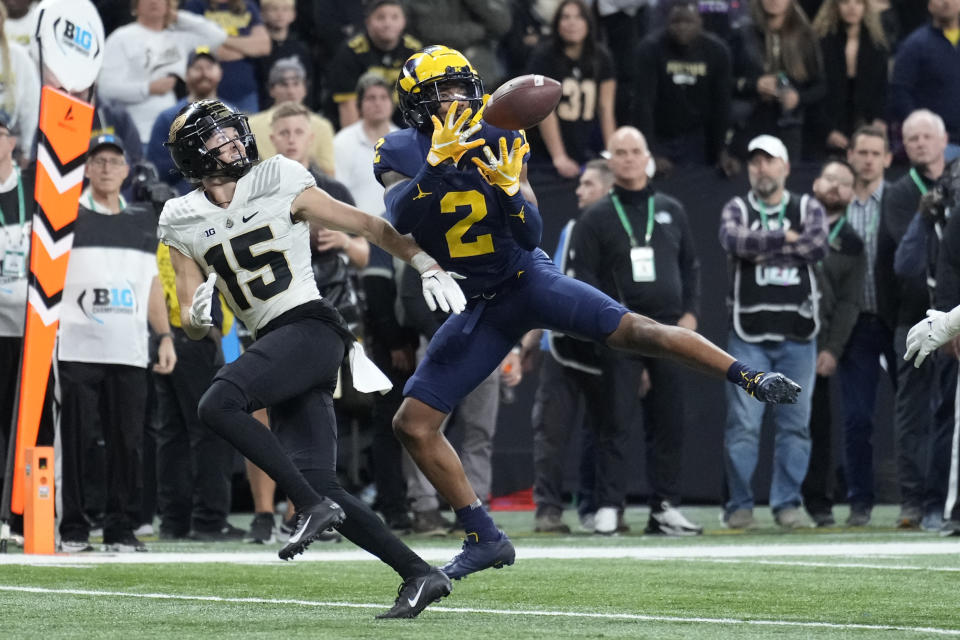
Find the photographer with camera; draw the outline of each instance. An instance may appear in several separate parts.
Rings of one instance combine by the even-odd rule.
[[[157,168],[150,161],[142,160],[131,165],[129,180],[130,184],[130,197],[132,202],[145,203],[152,205],[155,214],[158,218],[166,201],[179,195],[172,186],[160,180]]]
[[[908,329],[922,319],[931,301],[931,291],[936,285],[935,268],[945,217],[938,182],[944,172],[947,136],[943,120],[931,111],[923,109],[910,113],[903,125],[903,141],[912,167],[908,173],[890,186],[885,198],[878,238],[877,278],[880,313],[896,331],[894,343],[898,356],[903,357]],[[938,529],[941,524],[947,488],[949,440],[953,424],[953,404],[957,375],[956,356],[952,353],[945,357],[928,359],[917,368],[901,360],[898,366],[894,422],[897,445],[897,464],[901,503],[897,527],[903,529]]]
[[[956,353],[960,353],[960,295],[960,216],[950,216],[950,212],[960,211],[960,159],[950,163],[938,181],[937,189],[940,196],[940,205],[945,211],[948,220],[944,230],[936,267],[937,287],[934,298],[934,309],[928,310],[926,318],[917,323],[908,334],[906,359],[911,360],[915,353],[917,366],[921,365],[926,357],[942,345]],[[960,502],[957,498],[956,481],[960,468],[960,420],[954,419],[952,445],[948,454],[951,466],[947,477],[951,479],[944,511],[945,521],[939,533],[944,536],[960,536]]]

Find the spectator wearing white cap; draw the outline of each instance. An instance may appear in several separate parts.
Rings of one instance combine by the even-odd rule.
[[[748,172],[751,189],[745,198],[735,197],[724,206],[719,233],[720,242],[730,257],[731,277],[730,306],[732,317],[727,349],[737,360],[757,363],[758,370],[780,370],[804,388],[796,404],[779,406],[775,416],[774,462],[769,501],[777,523],[785,529],[808,524],[800,510],[802,482],[806,474],[810,455],[809,421],[817,355],[816,338],[819,328],[817,287],[813,267],[828,251],[826,216],[822,207],[812,196],[792,193],[784,188],[790,170],[789,155],[781,139],[762,134],[748,143]],[[724,523],[734,530],[754,527],[752,481],[757,462],[765,406],[742,394],[728,393],[724,449],[729,498],[724,509]]]

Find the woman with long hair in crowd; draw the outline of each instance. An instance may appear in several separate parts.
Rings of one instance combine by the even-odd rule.
[[[771,134],[780,138],[788,148],[791,161],[801,158],[803,122],[808,110],[823,98],[826,87],[817,37],[797,0],[750,0],[750,17],[739,24],[733,35],[731,44],[735,82],[734,91],[735,102],[734,117],[738,122],[740,135],[735,143],[735,151],[742,155],[747,141],[760,134]]]
[[[880,17],[870,0],[825,0],[814,19],[813,28],[819,38],[824,63],[827,91],[822,103],[820,129],[828,151],[847,149],[852,131],[863,125],[885,126],[883,119],[887,98],[889,48]]]
[[[596,27],[590,10],[582,0],[565,0],[559,4],[552,20],[550,37],[535,49],[526,72],[545,75],[561,82],[563,95],[555,111],[540,123],[537,134],[531,135],[532,157],[550,158],[557,173],[564,178],[575,178],[586,161],[600,154],[616,127],[614,112],[616,89],[615,71],[612,57],[605,47],[598,42]]]

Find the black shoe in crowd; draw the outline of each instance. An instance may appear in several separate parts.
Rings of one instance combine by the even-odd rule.
[[[248,532],[243,538],[244,542],[259,544],[272,544],[276,542],[274,513],[262,512],[260,513],[255,513]]]
[[[195,541],[204,542],[221,542],[242,541],[247,533],[243,530],[228,523],[224,523],[220,528],[209,530],[194,530],[189,534],[189,538]]]
[[[142,542],[131,531],[115,536],[104,536],[103,550],[110,552],[144,552],[148,551],[146,545]]]

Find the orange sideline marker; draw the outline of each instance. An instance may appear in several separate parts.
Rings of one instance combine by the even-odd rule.
[[[53,554],[55,550],[55,522],[54,451],[54,447],[35,447],[25,449],[25,474],[24,491],[25,495],[24,514],[24,552],[28,554]]]

